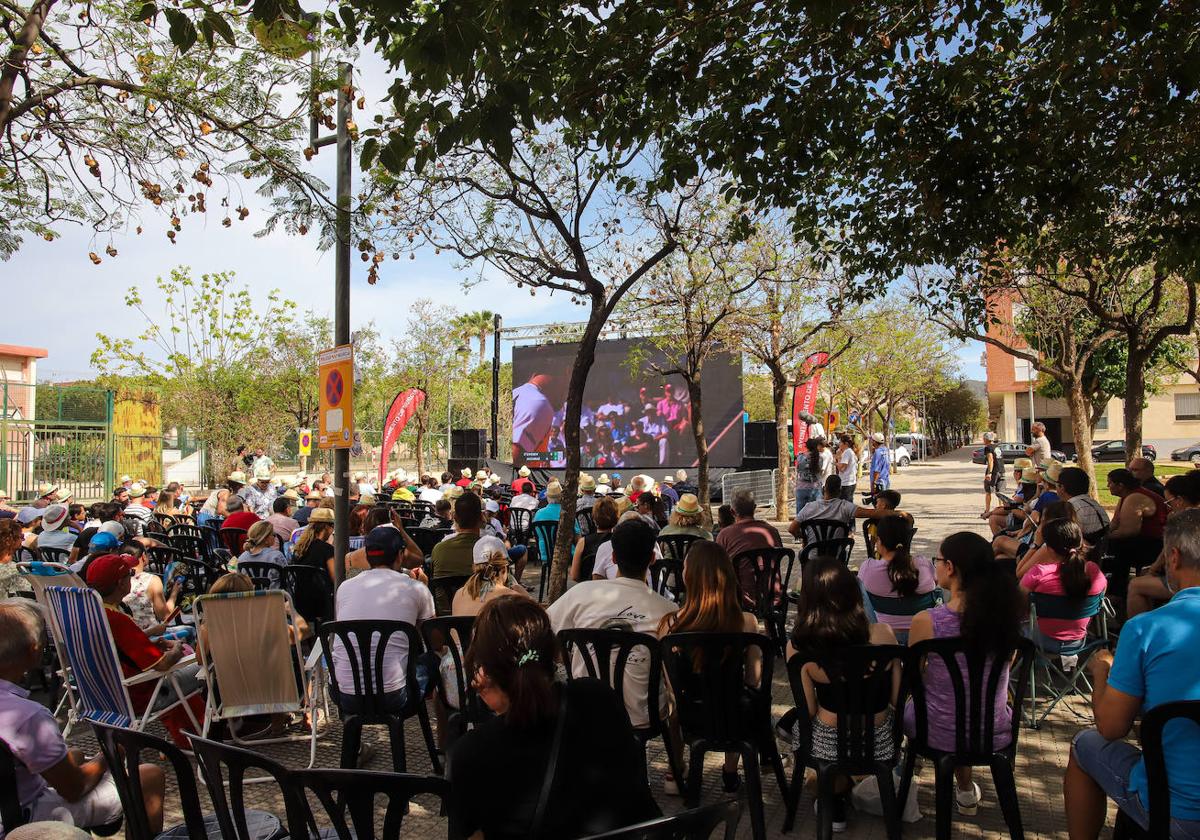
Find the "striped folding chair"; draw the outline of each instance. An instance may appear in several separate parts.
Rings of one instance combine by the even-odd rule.
[[[194,657],[184,657],[168,671],[148,670],[130,677],[123,676],[118,652],[99,593],[90,589],[49,586],[45,590],[46,603],[52,626],[56,624],[62,640],[62,654],[69,666],[75,683],[76,701],[75,711],[79,719],[140,730],[181,704],[192,724],[199,729],[187,700],[199,691],[185,693],[177,681],[176,672],[194,663]],[[144,712],[139,715],[135,710],[128,691],[130,686],[153,682],[153,690]],[[156,708],[159,697],[164,691],[173,692],[175,698],[160,708]]]
[[[64,691],[55,709],[55,717],[61,715],[66,704],[66,723],[63,737],[69,736],[72,728],[77,721],[75,689],[69,666],[63,653],[64,648],[58,626],[53,620],[46,602],[45,591],[49,586],[63,586],[86,589],[86,583],[65,565],[41,561],[17,563],[19,575],[30,585],[37,603],[46,611],[48,630],[53,651],[59,665],[57,677],[61,681]]]
[[[318,732],[317,707],[324,681],[320,656],[311,656],[307,665],[300,647],[300,637],[290,596],[282,589],[200,596],[192,605],[200,642],[198,649],[210,682],[217,690],[209,690],[201,736],[206,738],[212,722],[251,715],[299,712],[309,712],[310,734],[254,740],[254,745],[305,740],[310,742],[310,768],[315,762]],[[241,743],[236,734],[231,732],[232,741]]]

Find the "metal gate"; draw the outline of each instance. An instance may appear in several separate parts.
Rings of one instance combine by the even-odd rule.
[[[775,506],[775,497],[774,493],[776,470],[750,471],[726,473],[722,476],[722,498],[724,503],[729,504],[734,494],[741,490],[748,490],[753,491],[758,507],[774,510]]]

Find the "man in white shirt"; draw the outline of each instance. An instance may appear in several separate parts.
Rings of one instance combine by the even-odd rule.
[[[532,511],[538,510],[539,502],[536,496],[526,492],[522,492],[512,498],[509,504],[509,508],[520,508]]]
[[[513,389],[513,423],[512,456],[514,463],[523,463],[526,451],[544,451],[555,414],[553,399],[555,395],[555,375],[547,373],[536,373],[524,384]]]
[[[399,529],[385,525],[374,528],[366,537],[364,546],[369,569],[347,580],[338,588],[335,608],[338,621],[361,620],[403,621],[415,626],[435,616],[433,596],[419,568],[409,573],[395,567],[406,546]],[[407,637],[394,633],[388,641],[383,660],[384,709],[397,714],[402,711],[408,700],[407,671],[409,648]],[[353,693],[355,688],[350,662],[341,643],[335,640],[332,652],[333,668],[340,693],[334,693],[334,700],[346,713],[355,713],[360,707],[359,698]],[[417,687],[423,698],[428,691],[436,664],[436,654],[433,666],[423,659],[416,665]]]
[[[678,608],[675,604],[650,590],[644,580],[655,551],[655,534],[649,525],[636,519],[620,523],[612,532],[613,555],[617,568],[617,577],[611,580],[585,581],[571,588],[547,609],[554,631],[576,628],[617,629],[657,635],[661,619]],[[628,659],[624,685],[624,699],[633,727],[646,726],[648,722],[646,703],[650,675],[648,656],[636,648]],[[587,676],[582,660],[573,663],[573,672],[580,676]],[[665,695],[660,692],[665,708]]]
[[[824,437],[817,438],[818,448],[819,468],[820,480],[822,484],[831,476],[835,474],[835,462],[827,442]]]
[[[837,467],[837,475],[841,483],[841,497],[847,501],[853,502],[853,496],[858,478],[858,458],[853,445],[853,439],[848,435],[843,434],[838,438]]]
[[[1046,427],[1041,421],[1034,423],[1031,428],[1032,442],[1026,449],[1027,456],[1033,460],[1035,468],[1048,463],[1052,460],[1052,449],[1051,444],[1045,433]]]
[[[444,493],[439,487],[437,479],[427,475],[424,480],[424,485],[418,495],[418,500],[426,502],[435,503],[443,497]]]

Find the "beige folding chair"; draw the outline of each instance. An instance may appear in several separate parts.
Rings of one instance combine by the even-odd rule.
[[[68,737],[79,717],[77,709],[76,692],[69,666],[64,653],[65,647],[62,641],[62,633],[47,603],[46,589],[51,586],[62,586],[86,589],[86,583],[64,564],[41,561],[27,562],[19,562],[17,566],[20,577],[30,585],[37,603],[43,608],[51,641],[59,664],[58,677],[63,681],[64,693],[55,710],[55,718],[62,714],[66,705],[66,723],[64,729],[64,737]]]
[[[198,654],[210,681],[202,737],[207,737],[211,722],[252,715],[298,712],[309,714],[310,734],[255,740],[254,744],[279,743],[306,739],[310,741],[310,767],[314,766],[319,728],[317,711],[323,682],[320,660],[306,665],[301,651],[299,633],[290,596],[282,590],[269,591],[203,595],[195,600],[192,607],[198,634]],[[232,741],[244,743],[231,731]]]

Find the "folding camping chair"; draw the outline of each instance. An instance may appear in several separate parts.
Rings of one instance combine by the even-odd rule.
[[[280,590],[200,596],[193,604],[192,609],[201,643],[197,646],[210,683],[201,736],[207,737],[212,722],[250,715],[298,712],[309,712],[310,734],[256,740],[254,744],[279,743],[308,739],[310,743],[309,768],[315,763],[318,730],[317,705],[324,680],[319,668],[320,657],[310,657],[311,666],[306,665],[294,619],[295,613],[289,594]],[[231,730],[231,738],[236,743],[244,743]]]
[[[53,620],[46,602],[45,591],[50,585],[87,589],[86,583],[65,565],[40,561],[17,563],[19,575],[31,586],[36,602],[46,611],[49,636],[59,665],[58,678],[62,681],[64,692],[54,711],[56,718],[63,712],[63,705],[67,703],[67,715],[64,737],[68,736],[77,719],[75,689],[68,664],[63,653],[64,649],[59,628]]]
[[[75,711],[78,719],[143,730],[146,726],[181,704],[191,723],[199,728],[187,700],[199,692],[185,693],[178,681],[178,672],[195,662],[194,656],[183,657],[167,671],[148,670],[130,677],[123,677],[119,655],[99,592],[90,589],[49,586],[43,591],[51,625],[56,628],[62,642],[60,654],[68,665],[75,684]],[[130,686],[153,682],[153,691],[141,716],[134,710],[128,690]],[[172,691],[175,698],[160,709],[155,706],[163,691]]]
[[[1086,674],[1088,664],[1095,653],[1108,645],[1107,621],[1103,604],[1104,594],[1092,595],[1077,599],[1033,591],[1030,595],[1030,627],[1036,629],[1038,617],[1070,620],[1087,618],[1094,620],[1098,635],[1090,633],[1078,642],[1057,652],[1045,651],[1036,635],[1034,641],[1036,655],[1030,671],[1030,693],[1028,710],[1025,716],[1026,724],[1033,729],[1038,729],[1055,706],[1067,696],[1079,693],[1080,680],[1090,692],[1091,686]],[[1039,684],[1049,696],[1039,715],[1038,710],[1038,692]],[[1063,657],[1073,658],[1073,664],[1069,666],[1063,662]]]

